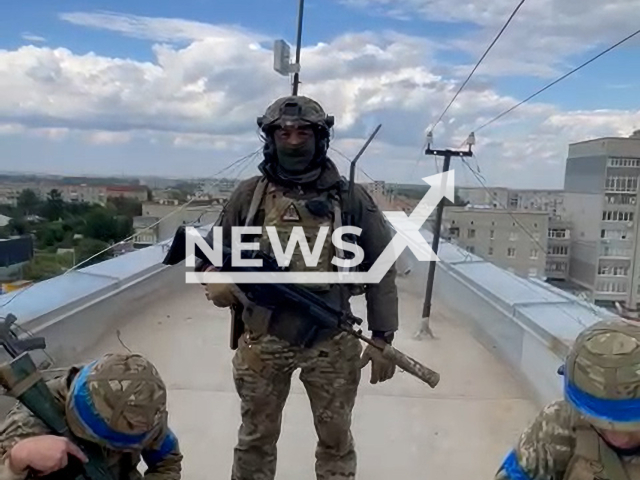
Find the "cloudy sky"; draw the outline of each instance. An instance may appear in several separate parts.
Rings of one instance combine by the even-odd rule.
[[[173,176],[207,176],[260,146],[255,120],[272,100],[290,92],[290,79],[273,71],[272,44],[278,37],[294,43],[298,0],[139,0],[135,2],[96,0],[89,2],[36,0],[28,2],[5,2],[0,8],[0,170],[80,174],[153,174]],[[383,129],[359,164],[375,179],[415,183],[435,171],[434,159],[421,153],[426,128],[435,121],[518,1],[504,0],[307,0],[300,93],[317,98],[337,120],[332,145],[347,156],[354,154],[379,122]],[[640,35],[500,121],[477,133],[476,162],[489,184],[517,187],[562,188],[567,143],[609,134],[627,136],[640,127]],[[583,0],[577,3],[560,0],[528,0],[434,134],[437,147],[459,146],[469,132],[590,56],[638,29],[637,18],[640,0]],[[474,178],[455,160],[457,183],[474,184]],[[255,161],[231,173],[245,176],[255,173]],[[330,153],[342,170],[347,173],[345,160],[335,150]]]

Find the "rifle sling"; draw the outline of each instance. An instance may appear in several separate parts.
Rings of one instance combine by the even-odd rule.
[[[27,391],[31,388],[37,383],[43,379],[39,371],[35,371],[30,374],[26,377],[15,384],[7,393],[9,395],[13,397],[18,399]]]

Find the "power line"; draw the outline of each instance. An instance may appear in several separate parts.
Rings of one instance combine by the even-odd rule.
[[[136,232],[132,235],[114,244],[109,246],[101,251],[78,263],[60,275],[60,277],[76,270],[90,261],[116,247],[133,239],[140,234],[150,230],[172,216],[186,208],[198,198],[194,196],[192,199],[172,211],[152,224]],[[247,161],[258,155],[262,148],[259,148],[253,152],[242,157],[236,160],[210,176],[209,178],[213,178],[230,169],[241,164],[242,162]],[[37,284],[32,282],[32,284],[20,290],[13,296],[7,300],[4,304],[0,305],[0,308],[4,308],[26,291]]]
[[[334,147],[329,147],[329,148],[337,153],[344,159],[351,163],[352,159],[351,159],[346,155],[342,152]],[[371,176],[363,169],[359,166],[356,167],[360,170],[361,174],[362,173],[372,181],[375,182],[376,180]]]
[[[477,132],[480,131],[518,108],[558,83],[572,75],[601,57],[639,34],[640,34],[640,30],[636,31],[598,54],[574,69],[555,80],[520,102],[495,117],[478,128],[473,131]]]
[[[503,204],[497,198],[495,199],[502,208],[536,245],[546,254],[546,250],[535,236],[528,231],[517,218],[515,215],[513,215],[507,206]],[[467,161],[463,157],[462,162],[468,168],[482,187],[487,193],[492,194],[491,190],[487,187],[486,183],[482,180],[480,175],[469,165]],[[586,306],[594,315],[599,316],[599,313],[587,302],[582,302],[576,299],[567,298],[568,301],[577,305]],[[587,325],[581,320],[557,304],[550,304],[557,308],[581,325],[586,327]],[[524,285],[528,288],[534,291],[532,286],[525,282]]]
[[[526,0],[521,0],[509,17],[508,19],[478,61],[466,79],[460,87],[450,102],[430,130],[433,131],[443,118],[472,77],[480,65],[497,42],[520,9]]]

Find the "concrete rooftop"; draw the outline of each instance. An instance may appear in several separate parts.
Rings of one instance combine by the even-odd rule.
[[[399,371],[390,382],[374,386],[369,384],[369,368],[365,371],[354,413],[354,433],[359,462],[358,478],[371,480],[397,478],[447,478],[451,480],[474,478],[491,478],[522,429],[538,410],[524,386],[509,367],[478,343],[464,321],[440,309],[435,312],[431,325],[438,338],[419,341],[412,338],[421,316],[422,300],[402,288],[411,278],[398,279],[401,290],[401,328],[395,345],[441,373],[441,383],[434,390],[407,374]],[[144,354],[157,365],[169,388],[170,423],[180,440],[185,459],[183,479],[188,480],[210,480],[230,478],[232,455],[240,419],[239,402],[232,380],[231,359],[234,353],[229,347],[229,313],[206,301],[202,287],[177,283],[172,293],[151,299],[151,305],[141,305],[138,311],[130,311],[119,322],[117,329],[123,342],[132,350]],[[277,479],[282,480],[314,479],[314,451],[316,439],[309,405],[301,383],[295,379],[285,410],[283,430],[280,441]],[[125,351],[114,330],[103,336],[99,343],[83,354],[87,359],[109,351]],[[355,313],[362,313],[363,301],[354,303]]]

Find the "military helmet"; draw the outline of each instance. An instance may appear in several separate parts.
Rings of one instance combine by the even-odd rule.
[[[321,105],[313,99],[303,96],[286,96],[278,99],[274,102],[266,109],[265,114],[257,119],[258,126],[264,131],[277,127],[292,126],[311,125],[320,127],[330,131],[334,124],[334,117],[327,115]]]
[[[70,429],[77,436],[113,449],[138,449],[165,427],[167,418],[166,403],[167,398],[165,385],[154,365],[142,356],[135,354],[108,354],[85,366],[80,370],[71,383],[66,404],[66,413]]]
[[[620,319],[601,321],[589,327],[578,335],[564,365],[565,393],[565,400],[588,421],[596,427],[609,430],[630,431],[640,431],[640,324]]]

